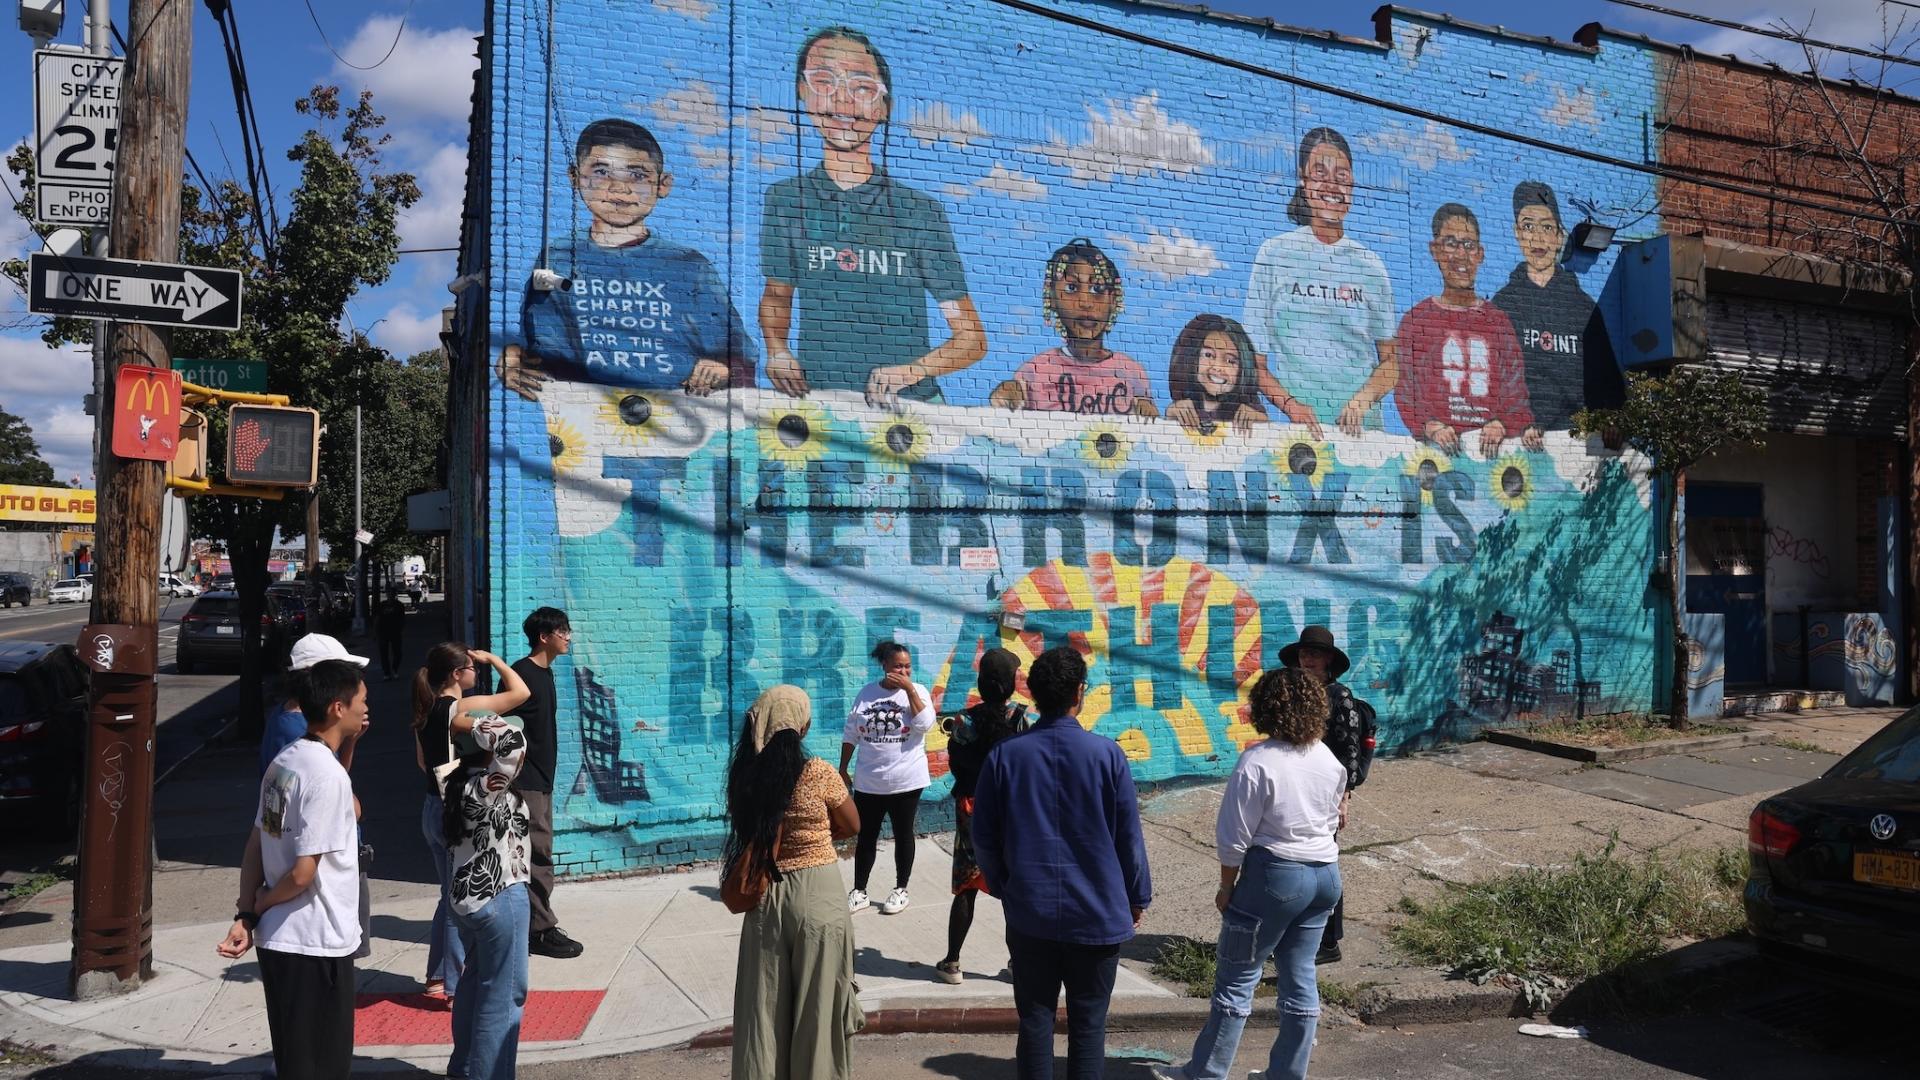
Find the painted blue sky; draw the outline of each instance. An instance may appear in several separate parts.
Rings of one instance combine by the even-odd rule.
[[[262,133],[282,211],[296,174],[284,154],[307,124],[291,107],[294,100],[318,82],[370,88],[390,122],[389,164],[417,173],[426,197],[402,222],[404,247],[442,248],[456,243],[465,164],[466,121],[481,0],[330,0],[314,5],[332,49],[322,39],[305,5],[287,0],[236,0],[235,7]],[[89,378],[86,357],[44,349],[22,295],[0,295],[0,407],[26,417],[58,475],[91,483],[88,457],[91,423],[79,406]],[[1435,8],[1468,20],[1564,39],[1589,20],[1722,52],[1794,60],[1779,43],[1634,11],[1598,0],[1566,0],[1544,16],[1541,5],[1520,0],[1454,0]],[[452,254],[404,255],[390,283],[359,297],[348,311],[352,322],[395,353],[405,354],[436,345],[440,310],[449,299],[444,284],[454,275]],[[195,3],[195,62],[188,145],[209,176],[240,175],[241,150],[233,98],[217,29],[203,6]],[[1211,0],[1211,8],[1371,37],[1371,6],[1300,5],[1254,0]],[[0,58],[15,91],[0,96],[0,141],[8,147],[32,137],[30,40],[11,32]],[[1882,37],[1881,11],[1916,13],[1870,0],[1832,0],[1818,5],[1812,33],[1830,40],[1871,45]],[[1766,23],[1784,16],[1801,23],[1816,6],[1808,0],[1760,3],[1749,0],[1687,0],[1686,7],[1732,19]],[[0,251],[12,256],[37,248],[37,242],[16,217],[0,215]],[[80,41],[85,0],[69,0],[64,42]],[[126,0],[115,0],[115,19],[125,26]],[[348,65],[375,65],[392,47],[392,55],[369,72]]]

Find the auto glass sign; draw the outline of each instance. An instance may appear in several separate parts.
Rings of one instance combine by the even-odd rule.
[[[94,524],[96,516],[96,499],[94,490],[17,485],[0,485],[0,520],[68,524]]]

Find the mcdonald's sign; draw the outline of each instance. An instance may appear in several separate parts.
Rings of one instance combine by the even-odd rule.
[[[114,391],[112,452],[118,457],[170,462],[174,460],[179,441],[182,406],[181,395],[181,375],[174,371],[134,365],[124,365],[119,368]]]

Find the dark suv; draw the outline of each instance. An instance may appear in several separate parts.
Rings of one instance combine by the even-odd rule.
[[[244,640],[240,620],[240,599],[234,591],[209,592],[197,598],[181,618],[176,653],[176,669],[179,674],[191,674],[199,666],[211,663],[229,664],[237,668],[241,661]],[[262,636],[262,659],[267,670],[278,670],[283,666],[291,643],[282,618],[278,598],[270,593],[264,596],[259,629]]]
[[[78,824],[89,673],[70,644],[0,641],[0,804],[19,804],[31,808],[30,822],[63,839],[74,837]]]
[[[33,592],[33,581],[28,575],[16,572],[0,572],[0,607],[12,607],[16,602],[24,606],[31,604]]]

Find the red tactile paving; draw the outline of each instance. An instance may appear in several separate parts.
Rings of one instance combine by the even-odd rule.
[[[419,993],[358,994],[356,1002],[355,1039],[356,1046],[421,1045],[452,1045],[451,1003],[444,999],[431,998]],[[523,1011],[521,1042],[571,1041],[581,1037],[604,997],[605,990],[572,990],[568,991],[531,991]]]

